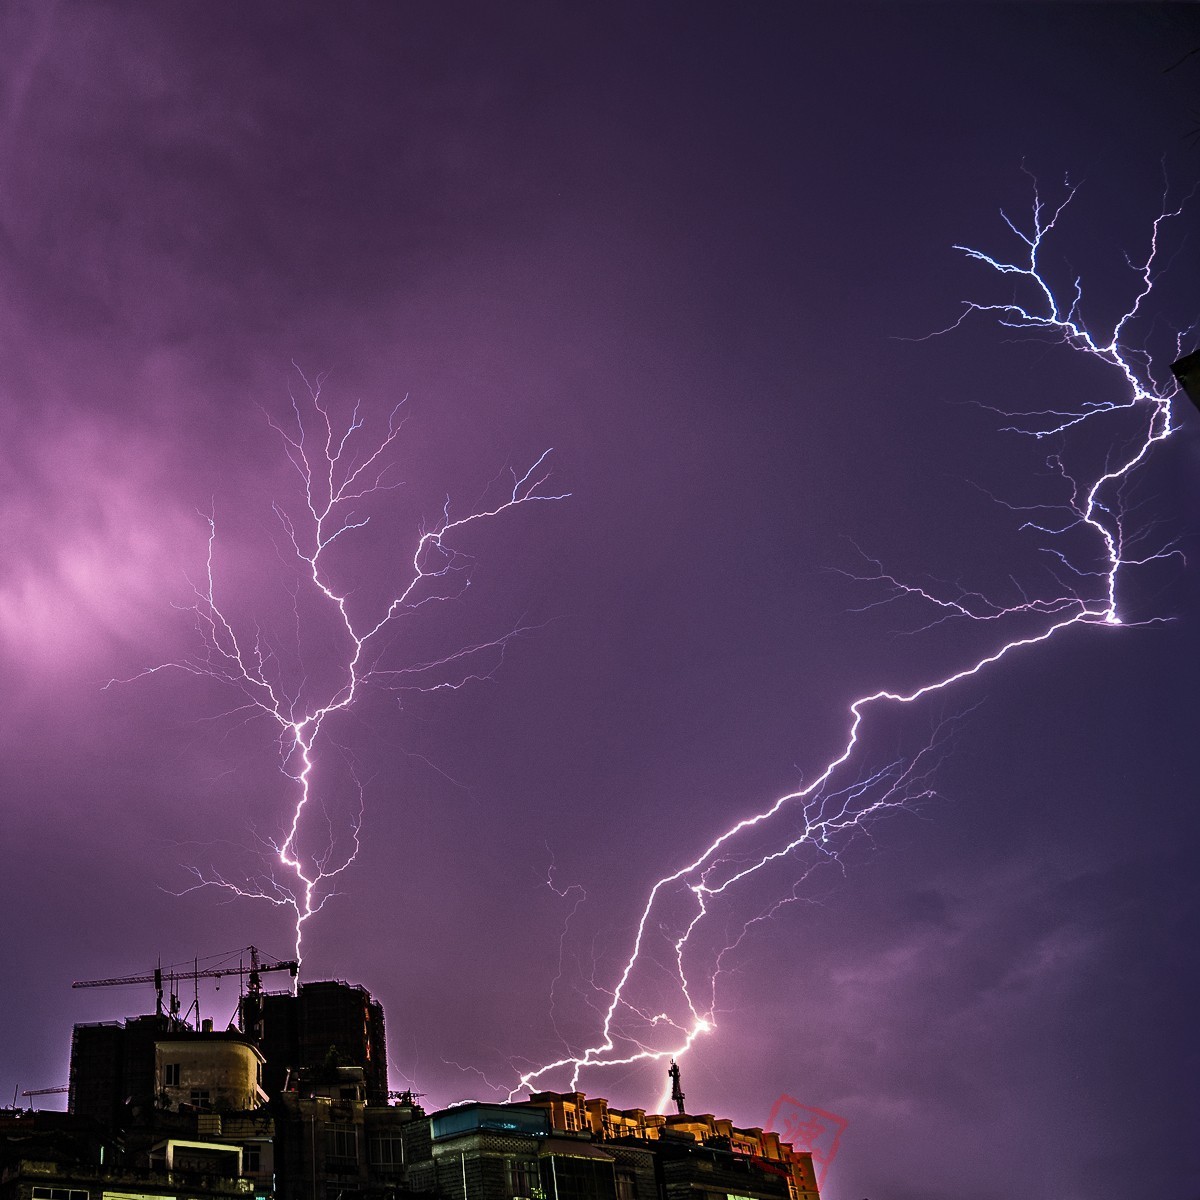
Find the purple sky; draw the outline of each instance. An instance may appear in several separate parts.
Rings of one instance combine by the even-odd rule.
[[[196,651],[189,582],[203,574],[209,510],[219,523],[218,583],[234,615],[290,638],[291,604],[271,501],[296,503],[295,479],[266,418],[285,419],[299,364],[343,416],[358,398],[374,423],[410,395],[396,479],[365,543],[342,564],[364,606],[401,578],[419,526],[550,447],[561,504],[525,506],[463,540],[478,566],[461,602],[422,611],[397,632],[395,663],[418,662],[527,623],[492,680],[461,691],[397,697],[376,688],[329,730],[326,806],[343,832],[350,769],[366,783],[362,851],[305,934],[305,977],[361,981],[385,1004],[394,1087],[412,1081],[432,1105],[505,1094],[519,1070],[595,1038],[600,988],[613,985],[650,886],[696,856],[728,823],[810,780],[844,744],[850,700],[881,687],[910,688],[977,655],[993,633],[952,624],[913,634],[928,618],[844,577],[870,555],[904,578],[1010,594],[1045,580],[1046,557],[988,493],[1022,505],[1056,496],[1045,444],[997,432],[996,408],[1073,406],[1109,385],[1095,363],[976,321],[941,339],[910,341],[956,320],[962,301],[1012,294],[951,244],[1014,252],[998,210],[1027,217],[1031,182],[1084,181],[1058,245],[1060,279],[1081,272],[1096,321],[1122,312],[1167,176],[1176,197],[1197,183],[1200,56],[1166,70],[1200,39],[1196,7],[661,5],[361,6],[25,3],[0,15],[0,800],[3,816],[0,1096],[66,1082],[71,1022],[127,1016],[153,1003],[151,990],[70,991],[72,979],[132,973],[249,944],[291,954],[289,912],[190,886],[189,870],[246,871],[256,845],[285,831],[292,796],[267,723],[218,719],[231,695],[179,672],[104,691],[104,682]],[[1200,419],[1180,400],[1180,426],[1128,497],[1139,524],[1190,552],[1130,579],[1128,613],[1173,620],[1116,631],[1083,626],[916,710],[868,723],[865,769],[916,751],[939,725],[946,734],[935,799],[875,825],[724,963],[714,1030],[682,1060],[689,1107],[762,1125],[782,1092],[847,1120],[827,1200],[968,1200],[1198,1195],[1195,721],[1199,637]],[[1195,206],[1168,236],[1171,264],[1137,334],[1164,367],[1171,329],[1197,316]],[[658,1065],[585,1072],[580,1086],[622,1105],[654,1105],[664,1082]],[[716,938],[791,890],[792,862],[739,897]],[[306,624],[306,670],[329,672],[338,641]],[[228,1021],[237,987],[203,993],[206,1014]]]

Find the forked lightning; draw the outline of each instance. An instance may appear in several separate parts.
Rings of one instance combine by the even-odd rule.
[[[1001,214],[1020,251],[1011,261],[965,245],[954,248],[1014,285],[1014,299],[992,303],[967,301],[959,319],[935,337],[982,313],[1009,328],[1042,334],[1109,367],[1115,381],[1112,399],[1087,398],[1006,415],[1005,429],[1056,442],[1059,450],[1048,459],[1063,497],[1028,507],[1022,527],[1038,537],[1057,565],[1054,591],[1038,595],[1025,590],[1016,604],[996,602],[975,591],[943,595],[904,582],[878,565],[869,580],[930,607],[930,626],[946,619],[967,619],[995,629],[989,649],[952,670],[906,687],[884,687],[849,701],[845,742],[810,782],[738,820],[716,836],[687,863],[658,880],[649,890],[622,967],[612,985],[598,987],[599,1030],[591,1046],[569,1048],[556,1059],[523,1071],[509,1095],[563,1081],[574,1090],[584,1071],[679,1059],[702,1036],[716,1029],[716,986],[724,956],[743,939],[749,928],[800,896],[803,878],[878,817],[931,794],[938,738],[910,758],[873,771],[863,765],[870,715],[885,706],[912,705],[1081,626],[1118,627],[1128,622],[1121,609],[1121,582],[1132,568],[1179,553],[1168,545],[1142,549],[1146,530],[1132,528],[1123,502],[1126,485],[1174,430],[1171,409],[1178,386],[1155,379],[1147,353],[1132,344],[1132,331],[1154,286],[1163,229],[1182,209],[1165,207],[1153,223],[1145,256],[1129,264],[1136,281],[1125,312],[1103,334],[1083,322],[1083,286],[1076,278],[1064,300],[1054,288],[1044,258],[1077,190],[1069,187],[1062,202],[1047,206],[1035,185],[1031,224],[1027,229]],[[767,868],[785,861],[792,861],[795,886],[729,935],[716,925],[705,946],[698,935],[712,923],[717,908]],[[1105,416],[1122,411],[1129,419],[1116,444],[1108,445],[1103,468],[1083,476],[1068,464],[1067,452]]]

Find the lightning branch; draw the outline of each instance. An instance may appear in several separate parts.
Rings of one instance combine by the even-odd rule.
[[[359,852],[365,789],[352,770],[358,801],[339,838],[327,805],[319,800],[314,774],[321,754],[329,751],[329,723],[359,704],[368,686],[389,691],[455,689],[492,674],[509,641],[527,630],[520,626],[497,638],[461,647],[451,653],[396,666],[394,644],[402,622],[420,609],[461,596],[470,583],[474,558],[459,545],[464,530],[498,520],[507,512],[536,503],[563,500],[570,494],[551,490],[547,449],[521,474],[511,469],[496,498],[459,513],[447,499],[437,520],[418,531],[398,586],[372,611],[364,612],[351,584],[337,584],[330,560],[335,550],[359,536],[372,520],[365,507],[394,489],[403,402],[390,412],[385,431],[371,442],[358,404],[346,423],[336,422],[321,394],[321,377],[292,399],[293,420],[285,425],[268,418],[299,481],[301,504],[272,504],[303,585],[339,629],[341,653],[336,676],[322,691],[308,671],[291,680],[262,628],[236,623],[218,590],[215,568],[219,547],[216,517],[209,514],[205,571],[191,608],[201,643],[198,653],[144,669],[132,679],[174,670],[214,680],[237,693],[239,700],[227,716],[265,718],[276,727],[280,769],[289,780],[294,800],[280,836],[261,840],[265,869],[240,881],[218,871],[192,868],[197,888],[213,888],[290,909],[294,916],[295,958],[300,962],[304,928],[330,897],[334,881],[353,864]],[[292,594],[297,643],[301,622],[300,597]]]
[[[849,701],[845,736],[836,754],[805,784],[748,813],[712,838],[694,857],[653,884],[640,911],[629,949],[613,982],[604,988],[598,1028],[591,1044],[521,1072],[510,1096],[563,1079],[574,1090],[585,1072],[678,1060],[717,1026],[717,985],[725,959],[758,923],[804,896],[803,884],[820,864],[834,862],[852,837],[868,835],[873,822],[931,795],[946,724],[939,724],[922,750],[873,770],[863,765],[876,714],[954,693],[958,686],[1078,630],[1112,629],[1162,618],[1130,619],[1122,609],[1122,583],[1138,567],[1179,554],[1170,544],[1147,547],[1147,531],[1133,522],[1126,500],[1130,483],[1175,430],[1171,406],[1180,389],[1174,380],[1156,378],[1150,356],[1134,337],[1158,275],[1163,231],[1183,210],[1164,204],[1140,257],[1126,260],[1133,278],[1123,313],[1103,330],[1083,319],[1084,289],[1078,276],[1064,290],[1054,286],[1046,259],[1078,189],[1069,185],[1056,203],[1044,201],[1035,181],[1032,212],[1023,224],[1001,214],[1014,248],[1006,257],[961,244],[953,248],[1009,286],[1010,299],[965,302],[958,320],[929,337],[948,334],[972,318],[990,318],[1002,327],[1050,340],[1107,368],[1113,395],[1064,397],[1037,408],[1004,414],[1002,428],[1055,446],[1046,459],[1059,494],[1047,502],[1011,509],[1053,563],[1051,591],[1020,590],[1017,602],[1004,602],[977,592],[915,586],[872,562],[870,573],[857,578],[884,588],[885,599],[906,598],[926,607],[929,628],[947,621],[974,622],[991,640],[985,651],[945,672],[905,687],[884,686]],[[716,956],[698,945],[724,906],[781,865],[791,870],[794,884],[730,934],[718,931]],[[1106,442],[1103,466],[1088,472],[1070,465],[1083,436],[1105,437],[1105,421],[1121,413],[1123,434]],[[664,1111],[670,1096],[664,1092],[657,1111]]]

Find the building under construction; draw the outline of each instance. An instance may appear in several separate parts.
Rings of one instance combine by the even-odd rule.
[[[388,1089],[384,1016],[381,1006],[364,988],[330,980],[301,984],[295,993],[248,994],[242,1001],[242,1029],[259,1034],[256,1040],[266,1060],[264,1086],[272,1096],[287,1089],[289,1073],[332,1065],[358,1066],[363,1070],[367,1104],[386,1105]]]
[[[353,1195],[366,1191],[371,1179],[365,1155],[347,1154],[348,1141],[366,1146],[367,1128],[394,1123],[404,1114],[389,1102],[384,1011],[365,988],[340,981],[307,982],[293,991],[266,992],[260,978],[270,971],[296,972],[295,962],[262,962],[251,946],[249,968],[216,968],[88,981],[75,986],[105,986],[152,981],[156,992],[156,1013],[115,1022],[76,1025],[72,1035],[68,1112],[82,1127],[102,1130],[121,1147],[121,1157],[138,1170],[162,1168],[175,1177],[185,1168],[221,1179],[238,1179],[243,1190],[307,1200],[327,1200],[327,1186]],[[191,1025],[180,1011],[178,983],[235,974],[249,978],[239,1001],[236,1027],[215,1031],[209,1019]],[[96,1200],[73,1194],[68,1200]],[[14,1200],[47,1200],[39,1195]],[[386,1180],[389,1196],[396,1181]]]

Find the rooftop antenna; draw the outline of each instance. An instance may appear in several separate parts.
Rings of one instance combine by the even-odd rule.
[[[684,1105],[685,1095],[681,1088],[680,1075],[680,1068],[673,1057],[668,1070],[668,1075],[672,1082],[671,1097],[677,1108],[677,1112],[681,1115],[686,1114]]]

